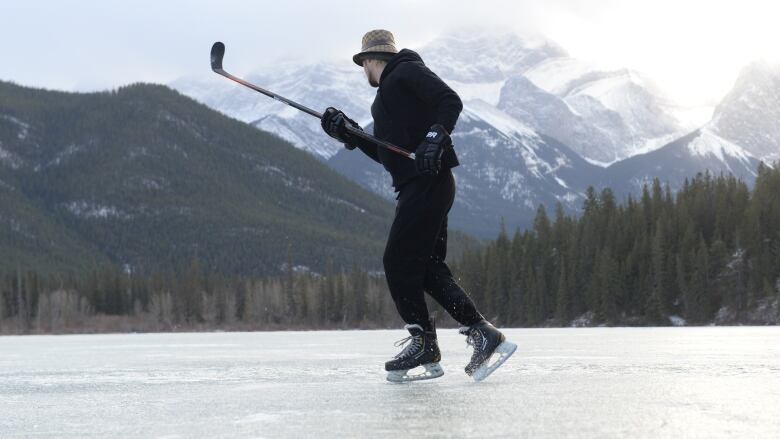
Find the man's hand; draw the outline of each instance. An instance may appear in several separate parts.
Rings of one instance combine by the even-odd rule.
[[[322,128],[327,134],[345,144],[345,147],[350,150],[355,149],[357,145],[357,139],[348,132],[347,127],[362,131],[362,128],[355,122],[346,116],[343,112],[332,107],[328,107],[323,114],[321,121]]]
[[[435,124],[429,130],[424,139],[417,148],[415,154],[415,162],[417,170],[420,174],[429,175],[436,175],[441,169],[441,158],[446,148],[452,147],[451,138],[444,127],[439,124]]]

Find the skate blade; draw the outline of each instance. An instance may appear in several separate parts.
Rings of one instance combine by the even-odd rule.
[[[508,341],[504,341],[497,347],[489,359],[476,369],[472,375],[473,379],[478,382],[484,380],[489,376],[513,355],[517,347],[517,345]],[[495,361],[491,363],[494,357]]]
[[[440,377],[445,373],[439,364],[440,363],[430,363],[422,366],[425,370],[419,373],[410,375],[409,372],[416,369],[410,369],[393,371],[389,371],[387,375],[387,381],[398,383],[417,381],[432,379]]]

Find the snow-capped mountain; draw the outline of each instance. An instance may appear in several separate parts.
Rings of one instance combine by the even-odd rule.
[[[522,73],[543,61],[551,58],[565,56],[566,52],[559,46],[541,36],[520,35],[509,32],[496,34],[478,30],[466,32],[449,33],[441,36],[418,50],[428,65],[435,69],[439,75],[457,83],[493,83],[505,80],[509,77]]]
[[[677,119],[678,107],[672,102],[655,86],[636,72],[631,70],[601,71],[590,67],[581,61],[567,57],[557,57],[542,62],[525,72],[524,76],[540,88],[563,100],[574,114],[578,115],[583,121],[602,133],[607,142],[586,136],[571,142],[570,146],[585,157],[595,162],[609,164],[640,153],[651,151],[692,130],[705,121],[685,121]],[[591,146],[595,143],[600,144],[596,149]]]
[[[631,157],[608,168],[606,184],[617,188],[622,183],[633,192],[656,176],[669,183],[673,190],[680,186],[685,179],[706,170],[713,174],[729,173],[750,183],[754,180],[759,162],[763,161],[770,165],[780,158],[780,81],[780,69],[763,62],[754,62],[743,68],[733,88],[716,108],[712,119],[701,128],[652,152]]]
[[[672,191],[679,189],[685,180],[691,178],[698,173],[706,171],[713,175],[730,174],[750,183],[755,179],[759,160],[739,146],[721,137],[707,126],[649,153],[637,155],[612,165],[605,170],[606,178],[602,184],[614,188],[619,194],[638,193],[644,184],[650,184],[655,177],[659,178],[662,183],[668,183]]]
[[[478,32],[445,34],[419,50],[426,62],[456,90],[465,101],[478,98],[494,105],[529,124],[544,134],[565,143],[589,161],[604,166],[627,157],[657,148],[700,126],[706,119],[691,123],[677,119],[680,109],[650,82],[632,70],[602,71],[568,56],[564,49],[540,36],[521,36],[511,33],[492,35]],[[534,95],[532,99],[525,95],[531,88]],[[566,121],[550,121],[561,115]],[[528,87],[527,81],[537,87]]]
[[[546,107],[527,108],[530,118],[520,119],[546,135],[563,142],[587,159],[602,166],[631,155],[658,147],[687,132],[663,105],[666,100],[636,73],[631,71],[601,72],[569,57],[562,48],[540,36],[519,36],[513,33],[494,34],[472,30],[444,35],[418,49],[427,64],[467,101],[479,99],[515,115],[517,106],[510,103],[516,99],[524,100],[526,88],[516,87],[523,76],[537,86],[537,100],[550,102],[557,100],[555,114],[566,114],[573,127],[562,127],[560,123],[533,123],[551,117]],[[275,67],[273,72],[249,76],[249,80],[317,110],[334,105],[361,123],[371,119],[368,110],[375,91],[366,85],[364,73],[346,60],[300,66],[291,65]],[[186,79],[173,82],[173,87],[190,96],[240,120],[250,122],[326,159],[336,152],[322,135],[315,119],[224,81],[216,87],[212,77],[208,84]]]
[[[768,163],[780,160],[780,66],[772,66],[764,62],[755,62],[745,67],[741,72],[733,88],[716,108],[712,121],[707,125],[710,130],[723,138],[738,145],[752,155]]]
[[[483,101],[475,100],[466,104],[453,135],[453,141],[462,165],[453,170],[457,181],[456,199],[450,218],[451,226],[482,237],[494,237],[503,219],[509,230],[530,225],[540,203],[552,208],[558,201],[571,213],[581,206],[584,189],[594,179],[599,179],[605,169],[588,163],[564,145],[551,138],[538,134],[534,129]],[[393,196],[388,175],[381,166],[371,161],[358,151],[343,150],[327,161],[333,168],[362,185],[382,194],[388,198]]]
[[[676,105],[641,75],[629,70],[601,71],[568,56],[562,48],[540,37],[522,37],[512,34],[493,36],[473,32],[445,35],[418,49],[427,64],[460,94],[465,107],[453,136],[462,165],[455,170],[459,191],[450,221],[453,226],[480,236],[493,237],[502,218],[509,227],[529,225],[539,203],[551,209],[558,200],[572,213],[580,207],[582,194],[590,184],[637,192],[645,181],[658,177],[674,186],[701,171],[729,172],[752,181],[758,158],[771,156],[774,139],[780,138],[772,122],[778,120],[777,74],[754,68],[719,107],[714,120],[706,125],[677,117],[684,109]],[[342,145],[323,134],[317,119],[217,77],[208,79],[208,85],[184,79],[172,84],[175,88],[215,108],[279,136],[319,157],[339,172],[389,199],[394,198],[389,177],[380,166],[354,151],[344,151]],[[303,66],[280,66],[273,71],[247,79],[319,111],[331,105],[340,108],[370,131],[370,104],[376,90],[368,86],[362,71],[346,59],[336,63],[321,63]],[[763,120],[742,121],[753,116],[755,106],[772,108]],[[751,126],[752,137],[736,129]],[[764,139],[755,133],[770,133]]]
[[[754,62],[743,68],[731,90],[718,105],[711,120],[699,129],[656,150],[635,156],[610,166],[606,171],[605,185],[624,188],[624,192],[635,192],[655,176],[668,183],[673,190],[677,189],[684,181],[699,172],[708,171],[712,174],[731,174],[751,184],[755,180],[758,164],[762,161],[771,166],[780,158],[780,67],[761,62]]]
[[[582,101],[582,108],[589,111],[576,113],[570,104],[558,97],[541,89],[524,76],[516,76],[507,80],[501,90],[500,97],[497,107],[518,120],[522,121],[541,133],[548,135],[567,145],[584,157],[603,162],[613,161],[619,158],[617,152],[621,145],[620,140],[627,137],[629,133],[619,114],[606,108],[590,96],[579,96],[574,99]],[[599,120],[598,125],[593,122]]]
[[[419,52],[427,64],[453,88],[457,91],[463,100],[479,99],[494,105],[498,103],[500,92],[506,80],[513,76],[519,75],[544,60],[565,55],[565,50],[540,36],[520,36],[514,33],[492,34],[477,29],[469,32],[464,32],[444,34],[433,41],[420,48]]]

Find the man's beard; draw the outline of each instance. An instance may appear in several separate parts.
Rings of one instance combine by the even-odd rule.
[[[373,79],[371,78],[369,78],[368,81],[371,87],[377,88],[379,85],[379,83]]]

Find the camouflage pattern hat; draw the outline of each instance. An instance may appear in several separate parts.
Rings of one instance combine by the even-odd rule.
[[[389,59],[398,52],[395,43],[393,34],[386,30],[377,29],[367,32],[362,39],[362,47],[361,51],[353,56],[353,60],[357,65],[362,66],[363,59],[370,58]]]

